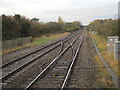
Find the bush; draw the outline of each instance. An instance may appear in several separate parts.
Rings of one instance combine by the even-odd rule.
[[[97,33],[98,34],[106,38],[108,36],[113,36],[117,35],[120,36],[120,32],[119,34],[118,31],[119,30],[120,30],[120,29],[119,29],[118,28],[119,24],[118,25],[118,20],[106,19],[104,20],[96,20],[90,23],[87,28],[89,30],[96,31]]]
[[[68,31],[72,32],[71,31],[79,30],[81,26],[81,23],[77,21],[76,21],[69,23],[65,23],[59,16],[59,22],[55,22],[41,23],[37,21],[40,19],[34,18],[30,20],[25,17],[22,16],[18,14],[16,14],[16,15],[12,17],[13,16],[10,16],[2,15],[2,19],[3,23],[2,21],[3,29],[2,27],[3,32],[2,36],[3,40],[7,40],[14,39],[21,37],[27,37],[31,36],[34,37],[38,37],[43,35],[47,35],[57,33],[62,33]]]

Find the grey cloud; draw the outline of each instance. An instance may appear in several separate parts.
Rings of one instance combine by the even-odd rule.
[[[99,18],[112,18],[110,17],[114,18],[117,13],[117,3],[111,3],[104,5],[106,6],[100,5],[97,7],[96,8],[97,4],[94,8],[92,7],[93,8],[87,7],[83,8],[79,7],[75,8],[67,7],[63,9],[59,10],[53,10],[49,8],[45,10],[44,9],[40,9],[39,7],[30,8],[29,9],[27,5],[29,4],[40,3],[44,3],[44,2],[36,0],[12,0],[12,2],[9,1],[11,0],[2,0],[4,1],[0,1],[0,8],[4,7],[3,9],[7,10],[3,13],[7,14],[11,14],[13,15],[14,13],[18,13],[26,16],[31,18],[34,17],[40,18],[40,21],[46,21],[44,22],[52,20],[53,21],[57,21],[57,17],[59,16],[63,17],[64,20],[67,21],[80,20],[83,24],[87,24],[92,20]],[[21,8],[22,7],[16,8],[16,6],[24,5],[22,3],[23,1],[25,6],[26,4],[26,7],[23,7]],[[10,8],[11,7],[13,8]]]
[[[66,21],[81,20],[81,22],[85,23],[83,24],[87,24],[92,20],[102,18],[114,18],[117,13],[118,13],[117,10],[117,6],[113,5],[107,5],[109,6],[105,6],[93,8],[79,8],[75,9],[65,10],[54,11],[44,12],[44,14],[52,16],[59,16],[59,15],[63,17]]]

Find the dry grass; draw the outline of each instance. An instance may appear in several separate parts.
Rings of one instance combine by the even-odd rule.
[[[14,48],[12,49],[2,50],[2,55],[6,54],[6,53],[14,51],[27,47],[32,46],[32,44],[28,44],[26,45],[22,45],[24,46]]]
[[[114,60],[114,55],[113,54],[111,55],[108,54],[107,51],[103,51],[105,52],[102,52],[103,57],[105,58],[114,72],[118,75],[118,60]]]
[[[102,37],[99,35],[94,35],[90,33],[90,34],[93,38],[95,41],[98,48],[100,52],[104,58],[109,64],[113,71],[119,76],[120,74],[118,75],[118,61],[116,60],[114,60],[114,55],[113,54],[109,55],[107,51],[107,40]],[[94,57],[96,58],[95,59],[99,66],[98,70],[101,72],[99,73],[101,76],[98,80],[98,81],[107,86],[108,86],[112,87],[110,86],[114,87],[113,86],[112,80],[110,80],[111,77],[108,72],[105,68],[98,55]]]
[[[102,37],[98,35],[95,35],[91,34],[91,35],[94,39],[96,43],[98,48],[99,48],[100,52],[108,50],[107,49],[107,40]]]
[[[105,68],[103,64],[98,55],[96,55],[95,58],[96,61],[98,66],[97,69],[98,72],[97,73],[99,76],[99,78],[97,78],[97,82],[102,83],[100,84],[104,85],[104,87],[115,87],[111,79],[111,77],[108,72]]]
[[[114,55],[113,54],[109,55],[107,51],[107,40],[102,37],[99,35],[92,35],[91,33],[91,35],[94,39],[96,43],[98,48],[100,51],[100,52],[104,58],[109,64],[112,69],[116,74],[117,76],[118,74],[118,61],[116,60],[114,60]]]

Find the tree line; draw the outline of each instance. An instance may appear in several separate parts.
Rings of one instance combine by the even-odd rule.
[[[105,19],[104,20],[98,19],[99,20],[95,20],[89,24],[87,28],[88,30],[98,32],[96,33],[106,38],[109,36],[120,36],[120,21],[119,20]]]
[[[35,18],[29,19],[25,17],[18,14],[17,14],[13,16],[1,15],[2,19],[2,38],[3,42],[5,40],[9,40],[18,38],[23,37],[30,37],[28,36],[35,37],[39,37],[43,35],[47,35],[57,33],[62,33],[68,31],[68,32],[78,30],[82,27],[81,23],[77,21],[67,23],[63,21],[61,17],[58,18],[58,22],[46,22],[48,23],[39,22],[39,19]]]

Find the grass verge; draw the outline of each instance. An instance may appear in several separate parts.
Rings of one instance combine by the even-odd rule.
[[[38,37],[34,38],[33,42],[31,43],[34,45],[38,45],[43,44],[51,40],[53,40],[57,38],[66,36],[67,35],[71,33],[65,32],[67,33],[57,34],[46,36]]]
[[[94,36],[92,33],[91,35],[95,41],[98,48],[104,59],[108,62],[110,66],[117,76],[118,76],[118,60],[114,60],[114,55],[113,54],[109,55],[111,54],[108,54],[107,47],[107,39],[104,39],[102,36],[94,34]]]
[[[108,72],[105,68],[104,65],[100,59],[98,55],[97,55],[93,58],[95,58],[97,65],[97,69],[96,67],[98,78],[97,77],[97,82],[99,82],[103,87],[103,88],[107,87],[105,88],[115,88],[115,87],[112,81],[111,77]]]
[[[105,60],[109,63],[109,65],[118,77],[120,77],[120,74],[118,74],[118,60],[114,60],[114,55],[113,54],[109,55],[107,49],[107,39],[106,39],[99,35],[95,34],[94,35],[90,33],[91,37],[92,36],[96,43],[97,47]],[[102,76],[98,79],[98,81],[106,86],[110,87],[114,87],[113,83],[111,79],[111,77],[108,72],[105,68],[98,55],[96,55],[95,57],[95,61],[96,59],[98,66],[99,64],[99,68],[97,68],[99,72],[100,70],[99,74]]]

